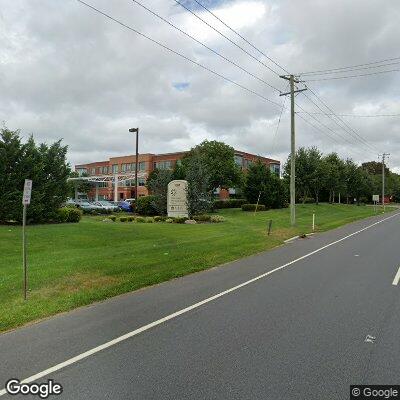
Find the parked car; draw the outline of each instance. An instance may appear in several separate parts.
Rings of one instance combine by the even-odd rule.
[[[82,209],[84,211],[96,211],[102,209],[102,207],[94,204],[87,201],[78,201],[76,204],[77,207]]]
[[[119,209],[118,205],[114,205],[114,204],[108,201],[104,200],[100,200],[92,203],[93,204],[100,207],[105,209],[108,210],[112,211],[116,211]]]
[[[133,212],[132,204],[128,201],[124,200],[119,202],[119,208],[124,211],[129,212]]]

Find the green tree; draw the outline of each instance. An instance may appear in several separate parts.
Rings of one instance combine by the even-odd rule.
[[[209,185],[208,189],[212,191],[219,187],[224,188],[234,187],[240,184],[241,180],[241,169],[236,164],[234,158],[234,148],[222,142],[205,140],[197,146],[193,147],[187,155],[182,161],[183,167],[187,169],[187,167],[193,157],[200,157],[204,169],[207,173]]]
[[[281,208],[285,206],[287,201],[287,192],[283,182],[276,174],[272,173],[268,167],[258,159],[255,163],[251,164],[245,177],[244,194],[248,202],[254,204],[259,200],[259,203],[264,205],[268,208]]]
[[[68,188],[67,179],[70,173],[70,168],[66,161],[67,147],[61,145],[61,140],[50,145],[42,144],[36,145],[32,135],[25,144],[21,142],[19,131],[11,131],[4,127],[0,131],[0,221],[22,221],[22,208],[21,203],[24,180],[31,179],[33,184],[31,204],[28,208],[27,219],[33,222],[45,222],[57,219],[57,210],[66,199],[68,195]]]
[[[173,179],[173,171],[169,170],[154,170],[150,175],[147,182],[147,186],[151,193],[154,197],[152,204],[157,213],[164,216],[167,212],[167,201],[168,185]]]
[[[185,177],[188,183],[187,199],[189,215],[191,216],[204,213],[210,211],[212,203],[209,180],[209,173],[208,169],[204,164],[203,159],[200,152],[193,152],[190,158],[186,160],[185,167],[186,174]]]

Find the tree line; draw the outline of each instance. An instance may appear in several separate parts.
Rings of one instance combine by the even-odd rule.
[[[382,193],[382,164],[375,161],[366,162],[358,165],[351,159],[341,159],[336,152],[325,155],[315,147],[306,148],[301,146],[296,153],[296,201],[300,203],[326,201],[332,203],[336,202],[353,203],[372,203],[372,195]],[[390,171],[385,165],[385,173],[386,185],[385,194],[391,196],[395,200],[400,200],[400,175]],[[289,186],[290,174],[290,155],[283,169],[283,178],[287,187]]]

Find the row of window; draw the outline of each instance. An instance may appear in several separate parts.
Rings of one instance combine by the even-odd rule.
[[[129,180],[126,180],[121,183],[119,183],[119,186],[130,187],[134,187],[135,185],[135,180],[133,179]],[[107,182],[98,182],[97,184],[98,188],[105,188],[109,187],[109,183]],[[144,178],[138,178],[138,186],[145,186],[146,183],[146,179]],[[114,184],[112,181],[111,183],[114,188]]]
[[[88,174],[93,176],[94,175],[102,175],[122,173],[128,172],[135,171],[135,163],[124,163],[120,164],[114,164],[110,166],[104,166],[89,168],[77,168],[76,170],[80,176]],[[166,161],[158,161],[153,163],[153,169],[173,169],[173,161],[168,160]],[[138,162],[138,171],[142,172],[148,169],[148,163],[144,161]],[[176,161],[179,165],[180,160]]]

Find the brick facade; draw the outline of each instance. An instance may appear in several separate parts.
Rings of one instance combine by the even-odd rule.
[[[81,175],[84,174],[90,176],[112,176],[116,174],[122,175],[132,173],[133,175],[135,171],[136,155],[127,155],[129,156],[113,157],[106,161],[102,161],[84,164],[76,165],[74,170]],[[143,196],[148,194],[148,190],[145,186],[145,181],[150,172],[156,168],[161,169],[173,169],[177,161],[183,158],[186,152],[178,152],[174,153],[154,154],[147,153],[138,155],[138,172],[143,174],[145,178],[139,178],[138,196]],[[235,161],[243,170],[247,169],[250,163],[259,159],[271,168],[275,172],[279,173],[280,169],[280,161],[267,158],[244,152],[235,150]],[[134,180],[118,184],[118,200],[135,197],[135,191]],[[98,191],[99,199],[103,199],[114,200],[114,186],[112,182],[99,184]],[[88,193],[89,199],[95,199],[95,188]],[[220,191],[224,198],[227,197],[225,191]]]

